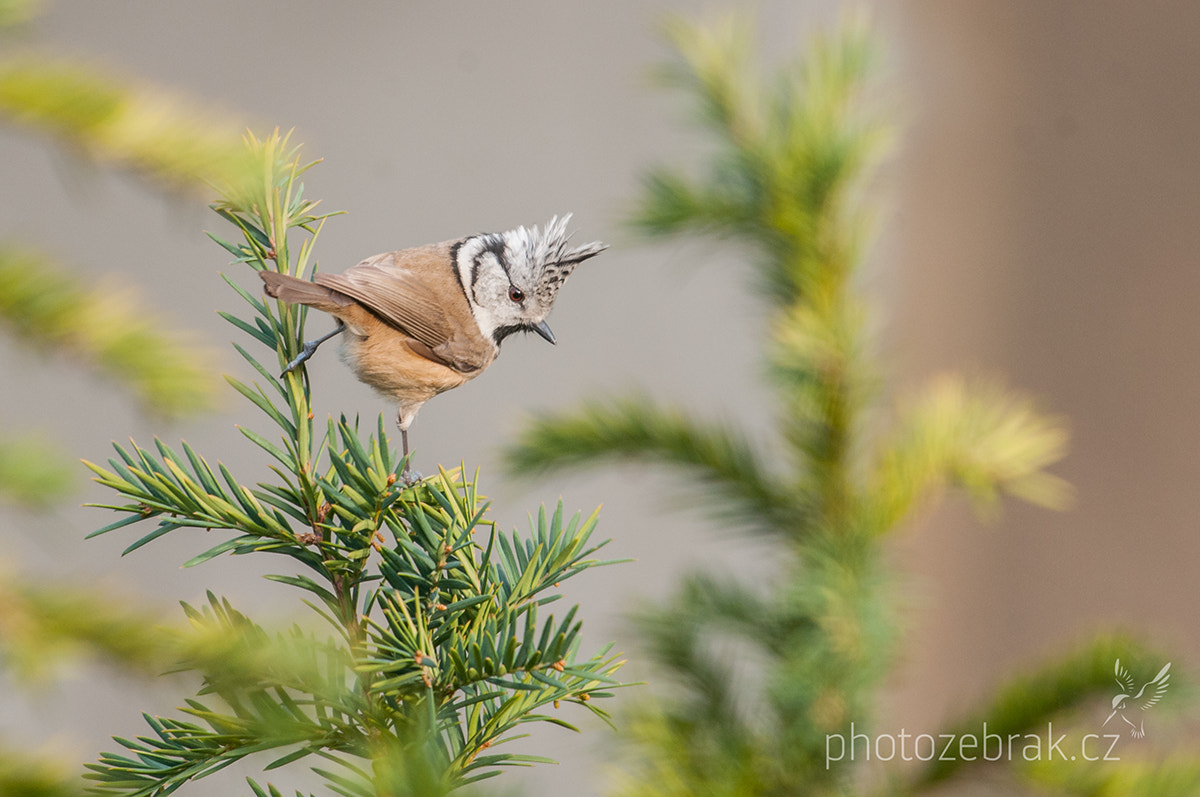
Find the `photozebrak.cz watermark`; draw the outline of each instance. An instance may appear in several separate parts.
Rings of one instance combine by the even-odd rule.
[[[1020,733],[1002,734],[989,731],[985,721],[980,733],[912,734],[903,729],[897,734],[882,733],[872,736],[855,730],[855,724],[851,722],[848,734],[826,734],[825,769],[840,761],[991,761],[1120,761],[1114,751],[1122,733],[1085,733],[1076,741],[1069,740],[1066,733],[1055,735],[1052,722],[1048,722],[1045,733]],[[1117,717],[1127,725],[1131,737],[1141,739],[1146,735],[1141,713],[1157,704],[1166,692],[1169,681],[1170,661],[1152,678],[1137,688],[1138,683],[1118,659],[1113,669],[1120,692],[1112,698],[1111,711],[1100,727],[1112,727],[1108,723]]]
[[[1084,734],[1074,743],[1068,740],[1068,733],[1056,734],[1052,722],[1048,722],[1044,733],[1016,733],[1004,735],[989,730],[985,721],[979,733],[911,734],[902,728],[898,734],[884,733],[872,735],[856,731],[852,721],[848,734],[826,734],[825,769],[840,761],[999,761],[1044,761],[1055,760],[1120,761],[1114,751],[1121,734]]]

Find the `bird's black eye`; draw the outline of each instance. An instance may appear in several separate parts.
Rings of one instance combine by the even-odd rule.
[[[508,293],[509,299],[515,303],[521,303],[525,298],[525,294],[518,288],[514,286],[510,286]]]

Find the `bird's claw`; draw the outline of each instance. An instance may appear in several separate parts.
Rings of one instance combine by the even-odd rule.
[[[420,472],[415,471],[405,466],[400,475],[400,479],[405,485],[410,487],[422,481],[423,477]]]
[[[312,357],[320,344],[314,341],[304,343],[300,353],[292,360],[288,363],[281,374],[281,377],[293,371],[302,364]]]
[[[311,341],[304,342],[300,352],[283,370],[281,377],[289,373],[313,356],[318,347],[324,342],[337,335],[342,333],[346,328],[344,324],[339,322],[336,328],[330,332],[318,338]]]

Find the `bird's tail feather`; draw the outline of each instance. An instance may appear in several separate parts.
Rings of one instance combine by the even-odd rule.
[[[331,312],[352,304],[353,300],[339,292],[312,282],[269,270],[262,270],[257,273],[263,281],[266,295],[287,303],[307,305],[326,312]]]

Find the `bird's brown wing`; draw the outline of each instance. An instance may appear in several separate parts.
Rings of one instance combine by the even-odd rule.
[[[340,275],[317,274],[315,283],[334,289],[351,297],[368,307],[385,320],[431,348],[436,347],[450,338],[455,331],[432,290],[414,274],[394,265],[394,252],[368,258]]]
[[[342,274],[318,274],[314,282],[348,295],[370,309],[388,323],[404,331],[414,340],[411,347],[416,353],[464,373],[476,371],[489,365],[494,356],[494,350],[479,333],[473,317],[456,283],[448,284],[439,271],[449,272],[449,264],[429,248],[381,254],[366,259]]]

